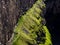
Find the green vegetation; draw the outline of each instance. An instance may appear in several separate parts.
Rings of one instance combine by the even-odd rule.
[[[32,8],[29,9],[26,13],[27,14],[22,15],[18,22],[18,23],[14,30],[14,37],[12,43],[12,45],[30,45],[28,44],[33,45],[52,45],[51,41],[50,34],[46,26],[44,26],[46,25],[42,23],[44,20],[45,19],[41,17],[41,15],[43,11],[43,10],[45,7],[45,5],[43,1],[42,0],[38,0],[34,3],[36,4],[33,4]]]

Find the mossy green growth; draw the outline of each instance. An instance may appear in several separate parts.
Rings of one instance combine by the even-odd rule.
[[[45,25],[44,23],[43,25],[44,18],[41,17],[41,15],[43,11],[42,9],[46,8],[45,7],[45,5],[43,1],[42,0],[38,0],[34,3],[36,4],[33,4],[32,8],[29,9],[26,13],[27,14],[22,15],[17,24],[17,25],[14,30],[14,35],[12,43],[12,45],[52,45],[51,41],[51,37],[49,36],[51,36],[46,26]]]

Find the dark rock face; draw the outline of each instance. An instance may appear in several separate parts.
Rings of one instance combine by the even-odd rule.
[[[47,24],[46,24],[49,29],[52,36],[52,39],[53,45],[60,45],[60,35],[59,37],[60,31],[60,0],[46,0],[45,4],[46,2],[46,7],[47,7],[45,16]]]
[[[16,22],[17,14],[18,16],[16,9],[17,11],[16,6],[15,2],[16,4],[15,0],[11,1],[12,0],[7,1],[9,0],[0,0],[0,42],[5,45],[5,44],[10,38],[13,31],[13,28],[16,23]]]

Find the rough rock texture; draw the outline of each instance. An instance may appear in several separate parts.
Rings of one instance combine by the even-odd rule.
[[[6,42],[10,39],[13,29],[14,25],[16,24],[16,20],[17,16],[18,15],[16,9],[17,11],[16,7],[16,3],[15,5],[16,1],[15,0],[11,1],[12,0],[7,1],[9,0],[0,0],[0,43],[1,43],[5,45]]]

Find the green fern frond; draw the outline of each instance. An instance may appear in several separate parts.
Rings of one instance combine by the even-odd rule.
[[[14,37],[12,43],[12,45],[30,45],[28,44],[33,45],[52,45],[51,41],[51,37],[49,36],[51,36],[46,26],[45,25],[44,23],[43,25],[44,20],[45,19],[41,17],[42,12],[43,14],[43,10],[45,7],[45,5],[43,1],[42,0],[38,0],[34,3],[36,4],[33,4],[32,8],[31,8],[26,12],[27,13],[22,16],[21,17],[18,22],[17,25],[14,30]]]

